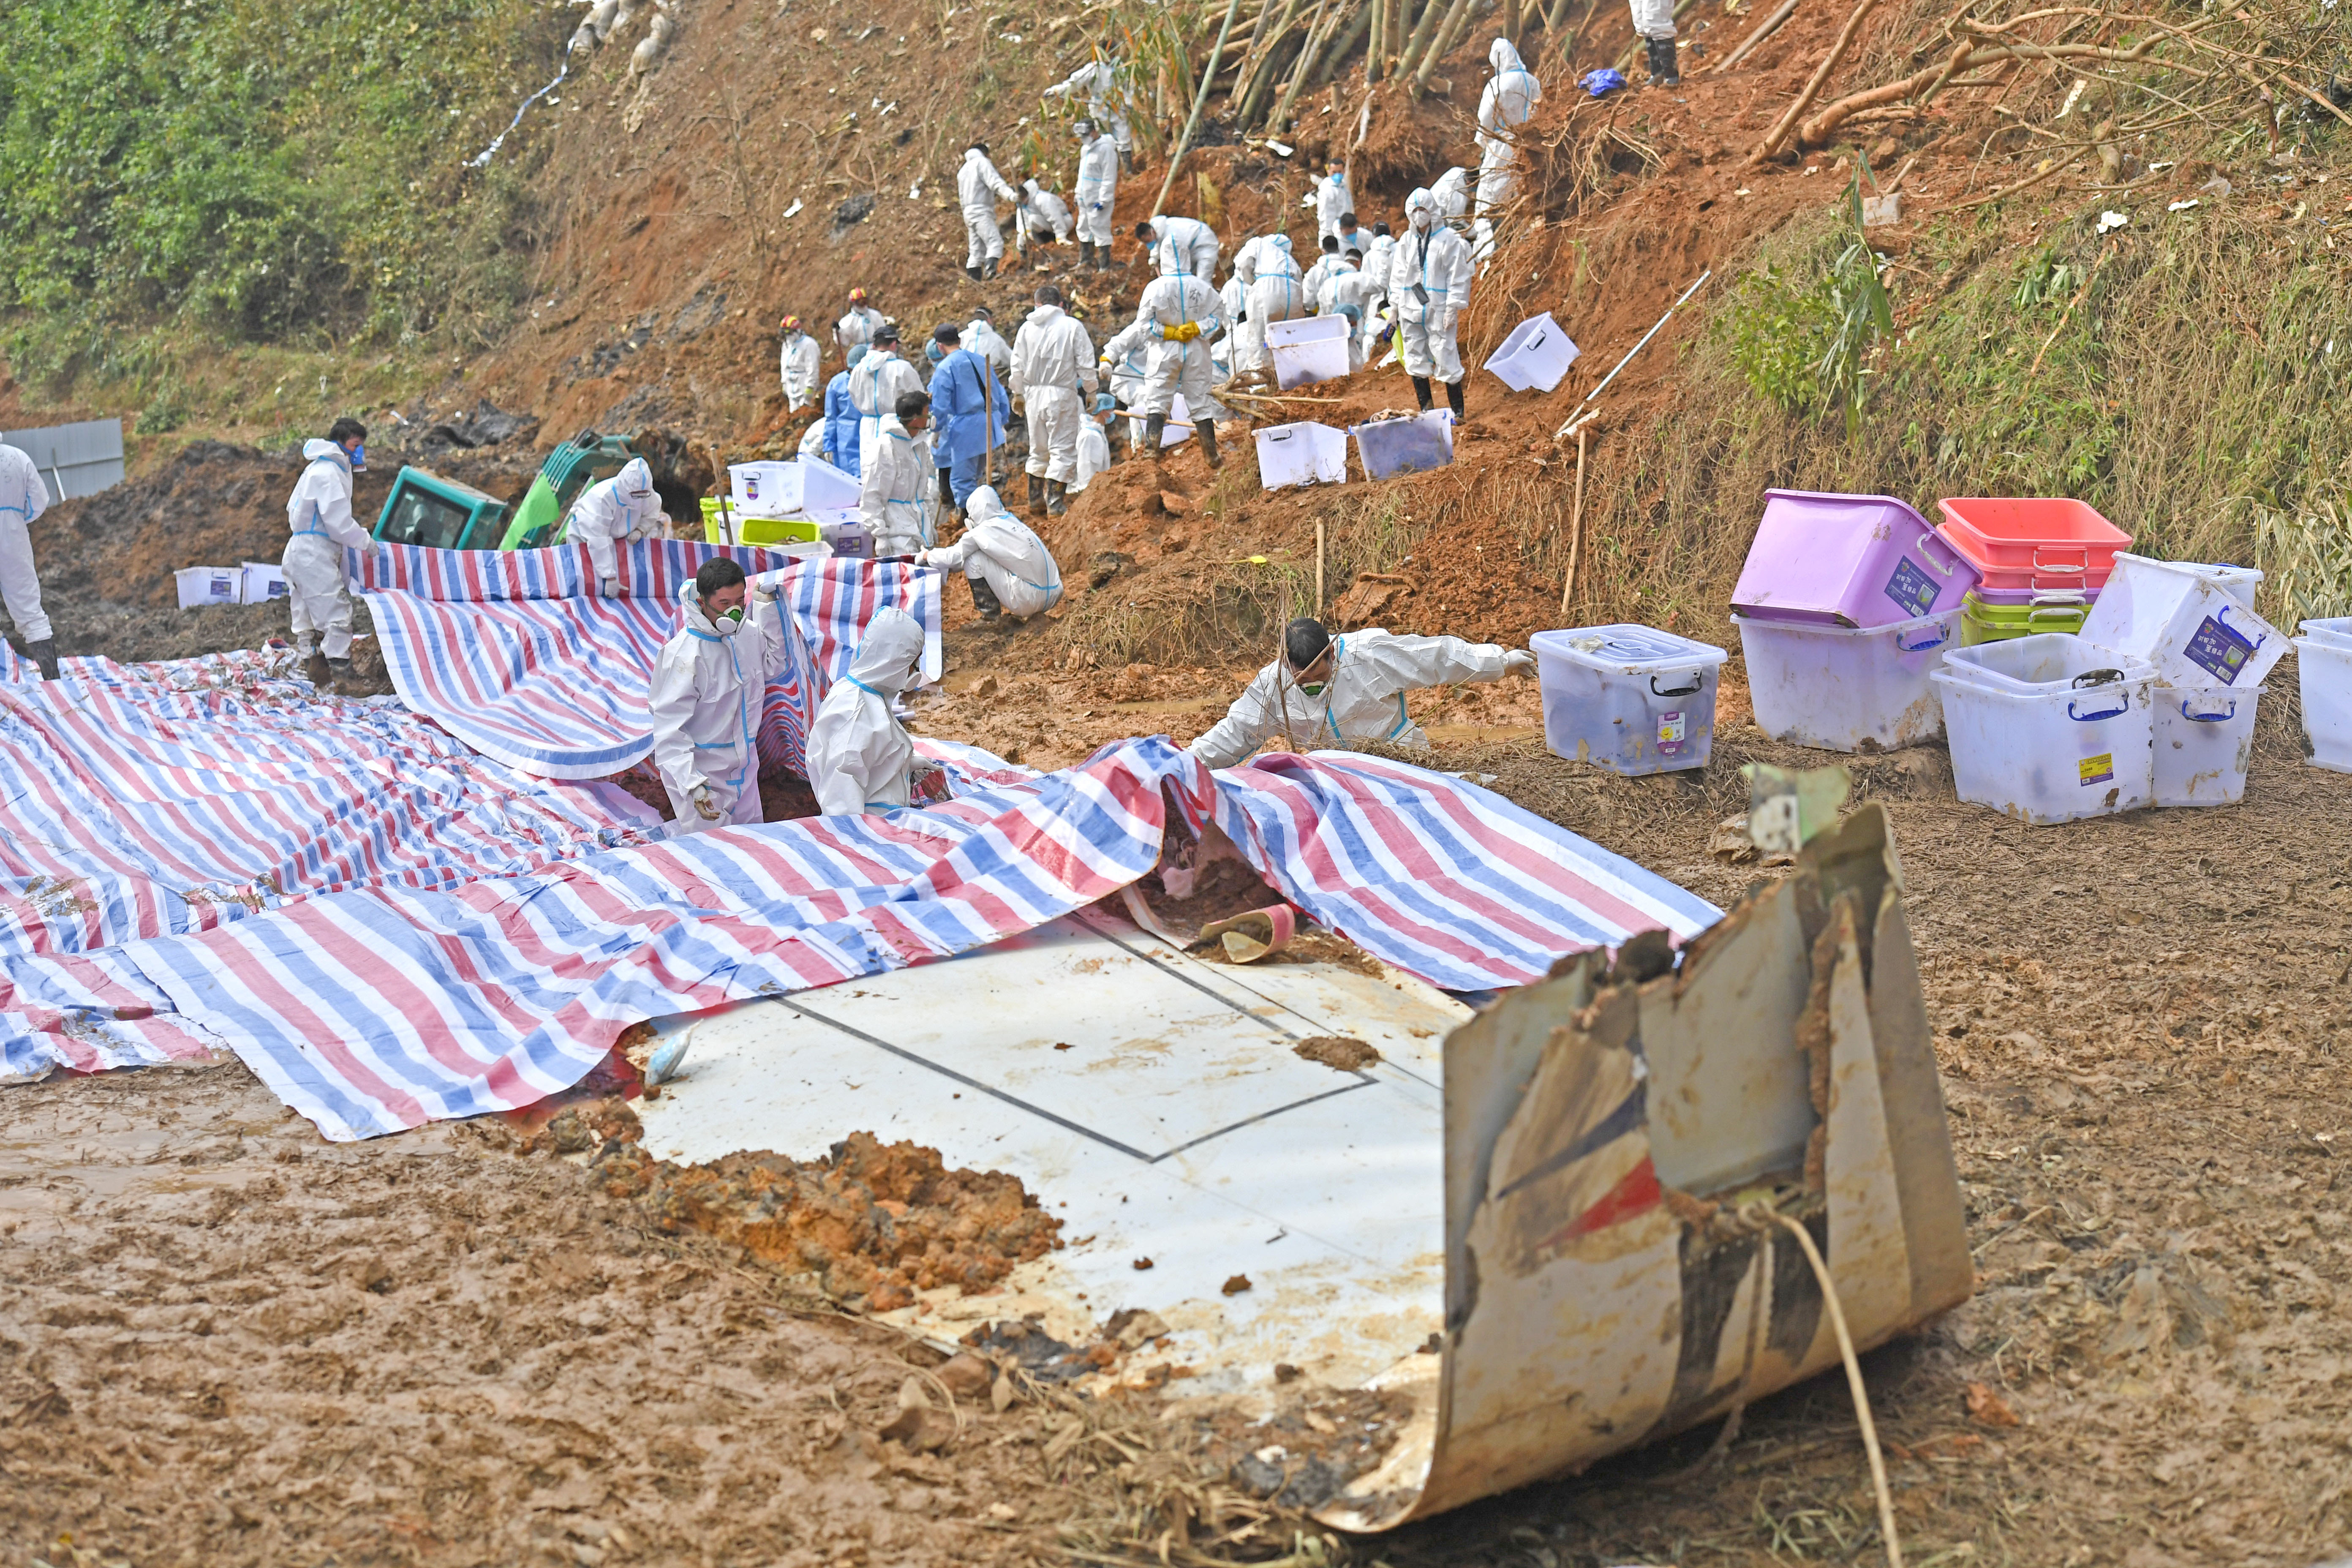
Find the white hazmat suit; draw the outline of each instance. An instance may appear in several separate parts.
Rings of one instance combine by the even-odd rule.
[[[778,573],[751,579],[742,620],[709,617],[691,580],[680,591],[680,627],[657,654],[648,693],[655,762],[673,807],[671,837],[765,820],[758,780],[758,738],[768,686],[789,668],[782,616],[788,613],[774,598]]]
[[[871,342],[875,334],[885,323],[885,319],[880,312],[865,304],[856,304],[840,320],[834,330],[836,344],[845,352],[852,347]]]
[[[859,414],[858,449],[861,460],[879,444],[882,420],[894,411],[898,396],[908,392],[926,390],[920,374],[899,355],[896,345],[872,345],[851,372],[847,391],[852,405]]]
[[[1441,216],[1448,220],[1463,216],[1467,210],[1471,194],[1470,173],[1466,168],[1456,166],[1448,169],[1428,190]]]
[[[1329,170],[1323,180],[1318,182],[1315,192],[1318,228],[1318,239],[1339,235],[1340,216],[1353,210],[1352,196],[1347,188],[1343,170]]]
[[[1024,179],[1015,213],[1016,231],[1022,248],[1051,242],[1067,242],[1073,237],[1073,219],[1070,206],[1056,195],[1040,187],[1034,177]]]
[[[1459,311],[1467,305],[1472,272],[1471,250],[1461,236],[1437,220],[1437,205],[1429,190],[1414,190],[1405,205],[1410,226],[1391,255],[1385,289],[1400,330],[1402,364],[1408,374],[1457,384],[1465,375],[1455,339]]]
[[[1020,195],[1006,182],[981,146],[968,147],[958,177],[959,198],[968,234],[967,268],[975,269],[1000,261],[1003,254],[1003,239],[995,214],[998,200],[1018,204]]]
[[[1198,276],[1169,275],[1154,279],[1142,292],[1136,319],[1154,342],[1143,388],[1141,413],[1148,416],[1171,414],[1176,395],[1181,392],[1195,422],[1213,421],[1225,412],[1212,395],[1213,370],[1209,341],[1223,325],[1222,306],[1217,290]],[[1195,330],[1188,335],[1181,330],[1188,325]]]
[[[0,446],[0,598],[23,641],[29,645],[47,643],[53,637],[52,624],[44,610],[29,537],[29,525],[42,515],[50,500],[47,486],[30,456],[16,447]],[[344,610],[347,645],[349,611],[347,600]],[[336,582],[340,584],[340,554]],[[349,517],[348,500],[342,513]]]
[[[1117,153],[1132,153],[1131,128],[1124,111],[1131,107],[1131,97],[1117,79],[1117,66],[1110,61],[1097,60],[1077,68],[1066,80],[1044,89],[1046,97],[1084,95],[1088,118],[1099,128],[1108,129]]]
[[[860,518],[872,536],[876,557],[912,554],[923,547],[931,536],[931,515],[926,502],[936,494],[936,473],[928,444],[911,434],[894,413],[882,419],[874,446],[861,448]]]
[[[312,439],[304,444],[305,467],[287,503],[290,538],[280,563],[288,583],[292,631],[297,651],[305,659],[316,650],[333,662],[348,659],[352,637],[352,605],[343,574],[343,550],[368,546],[369,536],[353,517],[352,501],[353,479],[351,455],[334,440]]]
[[[1098,418],[1089,417],[1081,422],[1077,445],[1075,475],[1068,487],[1071,493],[1080,493],[1086,489],[1095,476],[1110,466],[1111,458],[1108,435]]]
[[[1056,564],[1047,547],[1028,526],[1007,512],[992,486],[980,486],[968,498],[966,529],[955,544],[929,549],[917,555],[918,564],[943,571],[963,570],[970,579],[988,584],[1005,614],[1023,620],[1049,609],[1062,597],[1063,587]]]
[[[1429,739],[1406,711],[1405,692],[1442,684],[1497,679],[1512,668],[1532,668],[1533,655],[1449,637],[1399,635],[1374,628],[1347,634],[1332,640],[1332,669],[1317,695],[1305,692],[1286,663],[1279,659],[1263,668],[1219,721],[1192,742],[1190,752],[1213,769],[1234,766],[1269,741],[1296,752],[1370,740],[1404,747],[1425,747]]]
[[[1221,247],[1214,230],[1199,219],[1181,216],[1157,216],[1149,220],[1154,237],[1150,256],[1155,271],[1160,275],[1184,274],[1213,282]]]
[[[1112,240],[1112,224],[1118,174],[1118,149],[1110,137],[1098,132],[1082,144],[1079,153],[1074,195],[1076,208],[1077,236],[1080,241],[1108,247]]]
[[[1251,264],[1247,279],[1247,313],[1240,328],[1235,373],[1267,370],[1271,362],[1265,334],[1270,324],[1309,314],[1300,268],[1292,255],[1288,236],[1276,233],[1253,242],[1255,256],[1244,251]],[[1235,276],[1242,276],[1241,262],[1237,260]]]
[[[868,624],[845,677],[833,686],[819,707],[805,743],[808,777],[824,815],[849,815],[893,810],[911,805],[913,779],[937,767],[916,757],[911,740],[892,711],[892,699],[916,683],[925,639],[915,618],[895,606],[881,609]]]
[[[805,331],[795,329],[784,336],[782,343],[780,371],[788,412],[795,412],[809,402],[818,392],[821,363],[821,349],[815,339]]]
[[[1377,283],[1361,268],[1341,260],[1334,264],[1327,274],[1318,303],[1319,314],[1352,314],[1353,323],[1349,340],[1350,370],[1361,369],[1368,356],[1380,289]]]
[[[1474,208],[1479,216],[1508,199],[1515,186],[1520,159],[1514,132],[1528,121],[1543,95],[1539,79],[1525,67],[1515,47],[1500,37],[1494,41],[1488,57],[1495,74],[1486,86],[1478,110],[1476,141],[1482,151]]]
[[[1094,347],[1084,326],[1056,305],[1037,305],[1014,335],[1008,390],[1023,403],[1030,443],[1025,472],[1067,486],[1075,477],[1079,426],[1085,420],[1087,404],[1099,385]]]
[[[648,463],[642,458],[633,458],[613,478],[591,486],[574,502],[566,519],[565,541],[587,545],[601,594],[606,597],[618,597],[617,543],[656,537],[668,521],[655,489]]]
[[[1012,348],[987,316],[976,316],[963,328],[961,342],[962,348],[982,358],[1000,380],[1010,373]]]

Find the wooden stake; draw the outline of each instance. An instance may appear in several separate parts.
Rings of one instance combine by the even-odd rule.
[[[1577,433],[1577,465],[1573,496],[1569,560],[1565,577],[1561,605],[1562,617],[1567,616],[1575,585],[1580,544],[1582,499],[1584,491],[1585,466],[1587,447],[1587,430],[1580,428]]]
[[[1325,602],[1326,521],[1319,515],[1316,522],[1316,610],[1318,617],[1324,610]]]

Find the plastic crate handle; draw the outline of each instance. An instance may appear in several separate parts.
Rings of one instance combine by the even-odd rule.
[[[2080,622],[2084,607],[2081,605],[2036,605],[2029,607],[2027,624],[2031,626],[2044,620],[2060,621],[2073,619]]]
[[[2184,719],[2199,722],[2223,722],[2234,718],[2236,706],[2234,700],[2231,701],[2228,711],[2220,713],[2196,713],[2189,710],[2188,701],[2184,699],[2180,704],[2180,711]]]
[[[2069,718],[2077,722],[2086,723],[2095,722],[2121,716],[2128,711],[2130,704],[2126,695],[2121,706],[2110,710],[2086,715],[2076,712],[2074,702],[2070,700],[2067,709]]]
[[[1897,652],[1906,654],[1928,651],[1944,645],[1951,639],[1949,631],[1939,628],[1934,640],[1914,645],[1906,645],[1902,640],[1902,635],[1898,630],[1895,635],[1895,646]]]
[[[1938,535],[1932,531],[1920,536],[1916,547],[1917,552],[1927,565],[1940,575],[1949,576],[1958,569],[1961,559],[1958,552]],[[1931,541],[1951,552],[1950,564],[1939,565],[1927,547]]]
[[[2045,570],[2045,563],[2042,559],[2044,545],[2037,543],[2032,550],[2032,568],[2036,571]],[[2073,548],[2078,551],[2082,558],[2082,564],[2074,570],[2087,574],[2088,568],[2088,546],[2046,546],[2060,549]],[[2055,571],[2065,569],[2061,563],[2050,563],[2046,569]]]
[[[1285,441],[1295,438],[1297,432],[1293,431],[1267,433],[1265,438],[1269,443]]]
[[[1704,685],[1704,672],[1694,673],[1692,685],[1664,690],[1658,688],[1656,676],[1651,676],[1649,682],[1651,690],[1654,696],[1670,698],[1692,695],[1700,691]]]
[[[1549,336],[1548,332],[1541,331],[1521,345],[1519,352],[1523,353],[1531,352],[1540,347]]]
[[[2242,616],[2249,613],[2232,600],[2217,607],[2213,617],[2225,627],[2229,626],[2228,618],[2233,611]],[[2255,634],[2241,631],[2237,635],[2250,639],[2252,651],[2258,651],[2267,640],[2267,634]]]

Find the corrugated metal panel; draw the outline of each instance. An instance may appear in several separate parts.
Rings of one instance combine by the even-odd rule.
[[[92,495],[121,482],[125,476],[123,435],[120,417],[0,433],[0,442],[28,453],[48,483],[52,500]]]

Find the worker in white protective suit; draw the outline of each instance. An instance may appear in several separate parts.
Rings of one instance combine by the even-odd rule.
[[[1066,243],[1072,238],[1075,226],[1070,206],[1053,192],[1043,189],[1034,176],[1024,180],[1015,210],[1016,243],[1023,252],[1049,244]]]
[[[1323,286],[1339,258],[1339,241],[1336,236],[1327,236],[1320,242],[1320,252],[1307,268],[1299,285],[1304,307],[1301,314],[1319,314]]]
[[[48,488],[30,456],[16,447],[0,446],[0,599],[16,626],[19,652],[37,666],[45,680],[58,680],[59,672],[52,624],[44,611],[29,536],[29,525],[44,513],[50,499]]]
[[[1300,268],[1292,255],[1289,236],[1276,232],[1252,243],[1255,247],[1247,279],[1247,305],[1237,345],[1236,374],[1270,373],[1271,358],[1266,344],[1266,329],[1275,322],[1303,317],[1308,314]],[[1241,261],[1237,258],[1236,276],[1242,276]]]
[[[892,710],[893,698],[918,684],[925,638],[919,623],[894,605],[877,612],[853,653],[848,674],[829,689],[809,731],[805,748],[808,776],[822,812],[829,816],[887,811],[910,805],[917,784],[940,765],[915,754],[911,739]]]
[[[1128,437],[1130,450],[1139,449],[1143,437],[1141,402],[1152,349],[1158,341],[1151,321],[1131,321],[1103,345],[1098,357],[1098,370],[1106,379],[1117,405],[1130,410]]]
[[[1019,195],[992,164],[985,142],[975,142],[967,148],[958,176],[959,199],[968,235],[967,275],[974,281],[991,280],[997,275],[1003,253],[1003,237],[995,215],[998,201],[1018,204]]]
[[[566,518],[563,541],[588,545],[598,590],[606,598],[621,597],[617,544],[664,536],[670,521],[655,489],[648,462],[642,458],[631,458],[615,476],[587,488],[574,502]]]
[[[1094,346],[1085,326],[1064,311],[1060,290],[1047,284],[1034,292],[1034,309],[1017,331],[1013,342],[1010,392],[1022,404],[1030,442],[1026,463],[1029,510],[1056,516],[1067,512],[1066,491],[1075,478],[1080,426],[1085,421],[1086,407],[1099,385]]]
[[[1463,416],[1463,366],[1455,342],[1459,313],[1467,305],[1472,272],[1470,247],[1460,235],[1439,220],[1438,205],[1429,190],[1413,191],[1405,205],[1409,228],[1391,254],[1385,289],[1401,340],[1401,357],[1423,411],[1433,406],[1429,381],[1433,376],[1446,384],[1448,401],[1457,420]]]
[[[1154,342],[1143,393],[1146,448],[1155,464],[1162,458],[1161,438],[1177,395],[1182,395],[1204,456],[1212,468],[1221,468],[1213,423],[1224,411],[1211,394],[1213,372],[1209,342],[1223,324],[1222,303],[1216,290],[1201,277],[1170,273],[1148,284],[1139,302],[1137,320]]]
[[[305,442],[305,466],[287,503],[290,539],[280,562],[288,584],[292,632],[297,652],[309,667],[308,674],[317,685],[350,674],[352,605],[344,576],[343,553],[346,548],[366,548],[371,541],[352,512],[353,474],[364,469],[366,429],[359,421],[346,417],[336,420],[326,438]]]
[[[803,329],[800,317],[786,314],[782,322],[781,378],[788,412],[796,412],[816,396],[821,374],[821,349],[816,340]]]
[[[1318,303],[1319,314],[1345,316],[1350,322],[1349,343],[1350,372],[1362,368],[1369,356],[1380,288],[1362,269],[1360,254],[1351,250],[1334,263],[1325,279]]]
[[[1029,527],[1006,510],[992,486],[977,488],[967,500],[966,527],[955,544],[931,548],[918,554],[918,564],[947,572],[964,570],[982,621],[993,621],[1002,614],[1024,620],[1050,609],[1062,596],[1062,583],[1055,562],[1047,547]]]
[[[922,374],[901,356],[899,331],[896,324],[885,322],[877,331],[866,353],[850,372],[848,397],[857,416],[857,450],[861,463],[879,444],[881,425],[907,392],[925,390]]]
[[[1132,97],[1118,79],[1116,62],[1097,58],[1076,70],[1067,80],[1044,89],[1046,98],[1083,95],[1088,120],[1097,127],[1106,130],[1114,143],[1117,158],[1131,168],[1133,153],[1131,130],[1127,111],[1132,109]]]
[[[1645,41],[1648,84],[1654,87],[1675,87],[1680,84],[1676,56],[1677,47],[1674,0],[1628,0],[1634,32]]]
[[[1119,171],[1118,149],[1094,121],[1079,121],[1075,128],[1081,142],[1074,190],[1082,264],[1089,270],[1101,270],[1111,263],[1112,225]]]
[[[1221,247],[1217,236],[1207,224],[1191,217],[1160,216],[1136,224],[1132,235],[1144,247],[1158,275],[1189,275],[1213,283]]]
[[[1341,216],[1353,211],[1352,197],[1347,187],[1344,166],[1335,160],[1328,163],[1325,177],[1316,184],[1315,196],[1319,237],[1335,237],[1339,233]]]
[[[680,593],[680,626],[656,657],[648,694],[654,760],[673,807],[672,837],[765,820],[759,783],[758,741],[768,686],[789,668],[783,607],[778,601],[782,572],[748,580],[740,564],[720,556],[705,563]]]
[[[1428,737],[1408,714],[1405,693],[1443,684],[1495,680],[1508,673],[1531,674],[1536,664],[1532,653],[1449,637],[1401,635],[1372,627],[1333,639],[1320,621],[1300,617],[1286,626],[1281,656],[1260,671],[1223,718],[1192,742],[1189,752],[1213,769],[1235,766],[1265,743],[1296,752],[1373,741],[1411,749],[1428,745]]]
[[[870,306],[866,290],[861,287],[851,289],[848,296],[849,309],[835,325],[834,331],[835,344],[846,354],[850,349],[871,342],[887,320],[880,312]]]
[[[1108,426],[1118,412],[1118,399],[1107,391],[1095,396],[1091,409],[1080,426],[1074,477],[1067,489],[1069,494],[1083,493],[1097,475],[1112,465]]]
[[[1470,171],[1461,166],[1448,168],[1428,189],[1442,219],[1449,222],[1462,217],[1467,213],[1472,187]]]
[[[1474,211],[1480,218],[1509,198],[1516,184],[1521,158],[1517,140],[1517,128],[1528,122],[1543,93],[1538,79],[1526,68],[1515,47],[1506,38],[1496,37],[1490,47],[1489,61],[1493,75],[1485,87],[1478,110],[1476,139],[1481,153]]]
[[[874,557],[911,556],[923,548],[933,536],[933,512],[929,503],[936,483],[931,449],[920,437],[928,426],[930,398],[919,389],[899,395],[892,412],[880,423],[873,447],[861,451],[862,465],[859,516],[872,538]]]
[[[984,360],[992,371],[1001,379],[1010,374],[1012,346],[994,327],[992,311],[986,304],[974,307],[972,320],[961,329],[961,346]]]

